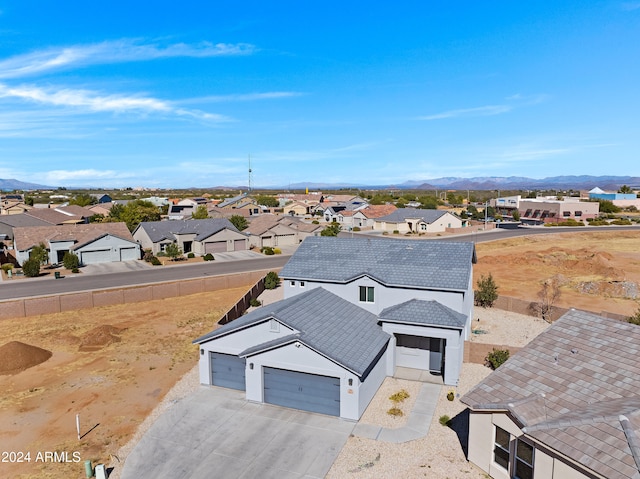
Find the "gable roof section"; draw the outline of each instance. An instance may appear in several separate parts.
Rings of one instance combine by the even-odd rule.
[[[395,205],[391,204],[386,204],[382,205],[370,205],[365,208],[361,209],[357,211],[363,215],[367,218],[371,219],[375,219],[387,216],[391,214],[398,209]]]
[[[463,397],[462,402],[477,410],[508,410],[522,425],[525,434],[608,478],[632,478],[640,473],[634,458],[638,455],[636,438],[640,437],[640,327],[589,313],[573,310],[567,313]]]
[[[265,233],[274,227],[280,224],[279,220],[276,216],[268,214],[253,217],[250,221],[248,226],[243,232],[248,233],[254,235],[261,235]],[[285,223],[283,226],[287,226]]]
[[[297,333],[249,348],[240,355],[250,355],[297,340],[361,377],[366,375],[378,356],[388,343],[390,336],[379,327],[377,316],[321,288],[314,288],[309,291],[255,310],[193,341],[195,343],[203,343],[273,318],[281,322],[288,327],[294,329]]]
[[[463,242],[350,238],[324,237],[307,237],[282,270],[280,276],[287,279],[313,280],[340,283],[347,283],[361,276],[366,275],[387,286],[413,287],[423,289],[467,291],[472,272],[472,265],[476,260],[474,244]]]
[[[78,248],[88,243],[108,234],[130,242],[135,242],[125,223],[117,223],[99,223],[49,226],[20,227],[14,228],[14,242],[18,251],[25,251],[42,242],[46,244],[51,241],[71,241],[75,243],[72,249]]]
[[[7,215],[0,215],[0,223],[2,223],[12,227],[43,226],[49,226],[50,224],[45,221],[35,217],[21,213],[23,214]]]
[[[54,209],[45,208],[39,209],[38,207],[24,213],[42,220],[52,225],[57,225],[81,223],[85,220],[80,216],[61,212]]]
[[[376,221],[382,221],[392,223],[399,223],[404,222],[409,219],[422,219],[425,223],[430,224],[450,212],[443,210],[426,209],[408,208],[397,208],[396,210],[386,216],[378,217]]]
[[[240,233],[237,229],[229,220],[222,218],[213,218],[215,219],[189,220],[179,220],[148,222],[142,222],[136,229],[140,228],[145,231],[153,243],[159,242],[166,239],[175,240],[177,235],[186,234],[195,234],[195,241],[202,241],[211,236],[225,229]]]
[[[381,321],[386,322],[409,323],[417,324],[425,326],[436,326],[457,329],[464,329],[466,322],[466,316],[451,309],[436,301],[429,301],[413,299],[403,303],[386,308],[379,315]]]

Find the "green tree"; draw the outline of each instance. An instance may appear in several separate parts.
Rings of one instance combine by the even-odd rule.
[[[279,202],[277,198],[272,196],[266,195],[257,195],[255,199],[258,204],[261,205],[272,208],[275,208],[279,206]]]
[[[419,208],[424,209],[437,209],[438,205],[438,199],[433,196],[429,196],[425,195],[418,198],[418,200],[421,204]]]
[[[516,208],[514,211],[513,209],[512,217],[514,221],[520,221],[520,214],[518,210]]]
[[[63,264],[66,269],[71,270],[77,269],[79,266],[79,259],[77,255],[71,252],[68,251],[64,253],[63,260]]]
[[[273,271],[271,271],[266,275],[265,280],[265,289],[270,289],[268,290],[274,289],[279,285],[281,280],[280,279],[277,273]]]
[[[505,362],[509,359],[510,355],[510,351],[507,349],[499,349],[493,348],[492,352],[488,353],[487,357],[485,359],[485,364],[489,367],[494,370],[501,366]]]
[[[598,200],[598,201],[600,205],[599,209],[600,213],[617,213],[621,211],[621,209],[615,205],[614,205],[612,201],[606,200]]]
[[[35,277],[39,276],[40,272],[40,262],[35,259],[29,259],[23,262],[22,268],[24,275],[28,277]]]
[[[196,209],[192,214],[192,218],[195,219],[207,219],[209,216],[208,211],[206,205],[199,205]]]
[[[161,216],[158,208],[149,201],[139,200],[135,200],[124,205],[119,220],[125,222],[130,231],[132,231],[142,222],[159,221]]]
[[[628,185],[624,185],[619,188],[618,193],[626,194],[630,194],[634,192],[633,191]]]
[[[248,227],[248,223],[245,217],[244,217],[240,215],[232,215],[229,219],[230,222],[240,231],[242,231]]]
[[[34,198],[30,196],[25,196],[25,204],[29,206],[33,206],[34,204]]]
[[[47,264],[49,260],[49,256],[48,252],[44,243],[40,243],[38,246],[34,246],[31,250],[29,254],[29,259],[37,261],[39,265],[43,265]]]
[[[477,288],[474,292],[474,300],[476,305],[486,308],[487,307],[492,307],[494,302],[498,299],[498,288],[490,272],[488,276],[481,275],[483,276],[477,281]]]
[[[337,236],[341,229],[340,225],[336,223],[332,223],[323,229],[320,234],[322,236]]]
[[[171,243],[166,245],[165,251],[166,255],[173,261],[174,261],[180,256],[184,253],[183,252],[176,243]]]
[[[89,194],[87,193],[78,193],[73,198],[69,200],[69,205],[77,205],[83,207],[93,205],[97,203],[97,199]]]
[[[116,203],[115,204],[114,203],[109,211],[109,216],[108,214],[109,221],[114,221],[116,222],[123,221],[122,216],[122,215],[124,211],[124,205]]]

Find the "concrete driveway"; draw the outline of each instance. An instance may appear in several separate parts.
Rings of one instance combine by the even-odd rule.
[[[212,387],[203,387],[195,393],[177,403],[160,416],[127,458],[121,475],[121,479],[137,479],[143,477],[189,478],[193,479],[218,477],[228,479],[238,478],[251,479],[258,477],[265,479],[324,478],[356,424],[332,417],[263,404],[248,403],[244,398],[244,392]]]

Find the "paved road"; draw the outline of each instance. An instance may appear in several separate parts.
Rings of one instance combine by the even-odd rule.
[[[325,476],[353,430],[355,423],[333,417],[269,405],[246,402],[243,391],[212,387],[202,387],[198,391],[177,403],[159,417],[125,460],[121,479],[156,478],[189,479],[207,478],[319,479]]]
[[[0,300],[100,289],[197,278],[204,276],[212,276],[236,273],[281,268],[288,260],[290,256],[280,255],[274,256],[233,261],[197,263],[184,265],[152,268],[141,270],[107,274],[83,275],[56,280],[54,279],[7,281],[0,282]]]

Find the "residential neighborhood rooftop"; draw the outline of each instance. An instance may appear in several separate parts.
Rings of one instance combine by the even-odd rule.
[[[195,240],[200,241],[226,228],[233,231],[238,232],[237,228],[228,220],[223,218],[195,220],[193,219],[185,220],[159,221],[141,223],[136,229],[143,229],[147,234],[152,242],[157,242],[166,239],[174,240],[176,235],[191,234],[195,234]]]
[[[464,329],[468,317],[447,307],[436,301],[429,301],[413,299],[406,302],[386,308],[380,314],[380,318],[387,322],[409,323],[413,323],[432,326],[439,326],[457,329]]]
[[[106,234],[110,234],[126,240],[133,241],[132,236],[125,223],[117,222],[111,223],[99,223],[63,225],[36,226],[28,227],[16,227],[14,230],[14,241],[16,248],[20,251],[24,251],[42,242],[57,241],[72,241],[75,243],[73,249],[81,246]]]
[[[421,219],[427,223],[431,223],[437,220],[449,212],[444,210],[410,208],[398,208],[386,216],[384,216],[377,218],[379,221],[398,222],[404,221],[408,219]]]

